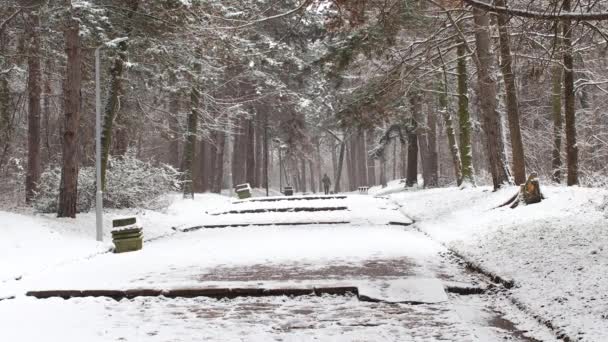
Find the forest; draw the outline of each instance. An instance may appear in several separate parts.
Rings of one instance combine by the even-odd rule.
[[[607,184],[608,135],[606,114],[608,30],[608,3],[602,1],[539,0],[241,0],[0,0],[0,205],[7,207],[25,204],[68,218],[93,207],[95,186],[95,50],[100,52],[101,147],[102,177],[106,207],[148,206],[149,195],[172,191],[217,193],[246,182],[255,188],[292,186],[302,193],[320,191],[323,174],[330,175],[333,192],[352,191],[361,186],[385,185],[390,180],[403,179],[404,186],[431,187],[522,184],[533,171],[546,183],[600,187]]]

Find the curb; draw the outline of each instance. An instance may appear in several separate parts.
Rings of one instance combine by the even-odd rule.
[[[124,299],[131,299],[139,297],[187,298],[206,297],[220,299],[225,298],[232,299],[242,297],[299,296],[309,296],[338,295],[342,296],[353,295],[359,297],[359,291],[357,287],[353,286],[342,286],[338,287],[320,287],[298,288],[193,288],[171,289],[164,290],[156,289],[101,290],[58,290],[28,291],[25,295],[39,299],[58,298],[68,299],[90,297],[104,297],[111,298],[118,301]]]

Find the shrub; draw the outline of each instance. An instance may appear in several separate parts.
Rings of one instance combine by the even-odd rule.
[[[156,166],[148,162],[144,162],[128,154],[123,157],[110,159],[106,176],[106,188],[104,194],[104,207],[111,208],[125,208],[138,207],[155,209],[167,205],[165,194],[179,189],[179,181],[180,173],[170,166],[163,164]],[[58,166],[46,170],[41,176],[39,187],[34,203],[34,208],[38,211],[45,213],[52,213],[57,211],[61,170]],[[77,212],[87,212],[94,207],[96,187],[94,167],[84,167],[79,170]]]

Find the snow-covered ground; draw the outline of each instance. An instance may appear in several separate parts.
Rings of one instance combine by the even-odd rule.
[[[107,251],[112,247],[111,238],[112,218],[136,215],[139,223],[145,228],[145,239],[151,239],[174,233],[172,227],[185,226],[193,223],[200,223],[208,215],[204,211],[228,207],[232,200],[228,197],[212,194],[197,194],[194,201],[185,199],[180,195],[173,195],[173,204],[161,212],[141,209],[105,210],[104,219],[104,243],[95,242],[95,212],[78,214],[76,219],[58,218],[53,214],[15,213],[0,211],[0,283],[26,276],[31,273],[39,272],[53,266],[89,257]]]
[[[273,340],[294,341],[311,340],[474,341],[529,340],[494,310],[499,307],[519,324],[531,324],[509,304],[491,304],[491,295],[465,300],[447,295],[443,288],[448,285],[484,286],[483,281],[447,259],[445,247],[413,228],[388,222],[412,223],[390,199],[361,195],[336,198],[271,202],[237,202],[227,196],[199,195],[192,201],[176,197],[173,205],[163,212],[136,211],[107,211],[107,224],[112,217],[137,214],[149,240],[141,251],[122,254],[99,253],[110,245],[93,243],[94,214],[82,214],[75,220],[59,220],[51,216],[2,213],[0,217],[11,217],[11,230],[7,229],[5,245],[16,261],[12,270],[4,273],[9,280],[16,274],[25,274],[22,279],[0,283],[0,340],[60,340],[75,341],[140,340],[177,341],[200,340]],[[142,288],[170,290],[188,288],[310,288],[319,286],[357,286],[360,295],[383,301],[379,303],[361,302],[355,297],[331,296],[277,297],[224,299],[145,297],[115,301],[106,298],[40,299],[25,296],[26,291],[51,289],[62,290],[116,290]],[[183,233],[179,228],[229,222],[237,224],[284,222],[322,222],[345,218],[349,224],[247,227],[198,230]],[[548,342],[552,335],[538,327],[525,328]],[[341,209],[333,211],[294,211],[298,208],[316,209],[330,207]],[[251,213],[237,213],[243,210],[286,210],[290,211]],[[20,248],[19,237],[28,238],[34,242]],[[17,258],[27,255],[32,259],[22,264]],[[38,252],[35,246],[50,246]],[[402,302],[426,303],[413,306]],[[53,240],[48,235],[61,237]],[[37,329],[28,329],[34,323]]]
[[[391,187],[384,189],[375,188],[370,190],[379,195],[386,194],[402,206],[402,211],[416,220],[416,227],[490,272],[515,282],[515,287],[511,290],[512,298],[522,304],[533,314],[549,320],[555,328],[573,338],[585,341],[608,341],[608,235],[607,223],[601,205],[608,192],[603,189],[594,189],[574,187],[541,187],[546,199],[540,203],[511,209],[507,207],[494,209],[513,195],[518,188],[512,187],[495,192],[486,187],[464,189],[448,188],[395,192],[399,186],[393,183]]]

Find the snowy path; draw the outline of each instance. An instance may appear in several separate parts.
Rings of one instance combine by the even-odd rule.
[[[423,234],[407,227],[386,225],[390,221],[412,222],[399,212],[399,208],[387,200],[364,196],[350,196],[344,199],[240,203],[231,205],[229,209],[281,208],[328,206],[347,206],[343,213],[351,224],[345,225],[246,227],[219,229],[203,229],[147,243],[142,251],[123,254],[104,254],[91,259],[61,266],[0,288],[0,295],[16,295],[17,299],[0,302],[0,318],[6,328],[0,329],[0,340],[81,340],[92,341],[125,340],[129,341],[250,340],[327,340],[462,341],[525,340],[517,330],[494,324],[499,317],[484,300],[474,299],[463,301],[445,293],[444,286],[458,284],[470,286],[485,285],[443,256],[446,250]],[[316,286],[357,286],[361,295],[383,301],[379,303],[363,302],[348,296],[258,297],[245,297],[233,299],[143,297],[116,302],[108,298],[36,299],[22,295],[29,290],[157,289],[206,288],[216,287],[239,288],[306,288]],[[276,222],[333,220],[327,211],[202,215],[201,219],[211,222],[250,223],[255,220]],[[42,329],[26,329],[34,322]],[[419,305],[399,304],[397,302],[427,303]]]

